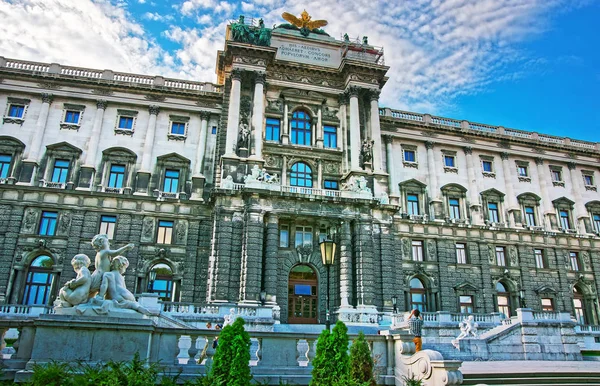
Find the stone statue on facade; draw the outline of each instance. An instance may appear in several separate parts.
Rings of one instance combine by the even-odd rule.
[[[58,299],[55,302],[55,306],[64,307],[73,307],[88,301],[88,298],[92,281],[90,272],[88,268],[91,262],[88,256],[84,254],[78,254],[73,257],[71,264],[74,270],[77,274],[76,278],[68,281],[65,284],[60,290]]]
[[[459,349],[459,340],[470,337],[477,338],[477,334],[478,324],[474,320],[474,315],[470,315],[458,324],[459,325],[461,332],[457,337],[457,338],[451,341],[455,348]]]
[[[235,319],[235,309],[233,308],[231,308],[229,314],[224,316],[224,319],[223,328],[229,325],[233,324],[233,323]]]
[[[389,205],[389,197],[387,193],[385,192],[383,192],[379,198],[379,200],[380,204],[385,205]]]
[[[250,129],[247,123],[241,123],[239,127],[239,137],[237,146],[239,150],[240,149],[243,148],[248,149],[249,147]]]
[[[234,184],[233,177],[230,175],[228,175],[222,182],[221,187],[224,189],[229,189],[233,190],[234,188]]]
[[[373,155],[372,150],[374,142],[374,140],[365,139],[362,143],[361,148],[360,156],[362,160],[363,166],[365,163],[369,163],[372,161]]]
[[[247,184],[251,183],[258,182],[260,181],[261,173],[262,172],[258,165],[254,165],[252,169],[251,168],[251,173],[245,176],[243,181]]]

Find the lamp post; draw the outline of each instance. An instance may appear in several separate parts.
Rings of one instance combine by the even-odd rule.
[[[334,263],[336,248],[336,243],[331,240],[327,239],[320,242],[320,246],[322,261],[323,265],[327,268],[327,278],[326,301],[326,327],[329,331],[330,327],[330,268]]]
[[[156,270],[151,270],[149,273],[149,283],[148,288],[149,286],[149,292],[153,292],[153,285],[156,279],[157,275],[157,274]]]
[[[526,307],[525,295],[524,290],[520,290],[519,293],[520,307],[522,308],[526,308],[527,306]]]
[[[396,314],[397,312],[397,296],[395,295],[393,296],[392,297],[392,302],[393,310],[393,314]]]

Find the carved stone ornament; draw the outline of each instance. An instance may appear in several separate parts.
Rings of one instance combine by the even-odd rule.
[[[409,258],[410,256],[410,240],[406,238],[402,239],[402,251],[405,258]]]
[[[63,212],[60,217],[59,228],[61,233],[66,233],[68,232],[71,221],[71,214],[67,212]]]
[[[32,208],[28,208],[25,214],[25,217],[23,225],[23,230],[27,232],[28,233],[35,231],[35,229],[37,222],[38,216],[38,212],[36,209]]]
[[[41,82],[37,85],[41,88],[47,89],[50,90],[58,90],[62,89],[62,86],[54,82]]]
[[[296,247],[296,249],[298,256],[300,262],[308,262],[313,252],[313,245],[310,243],[305,243]]]
[[[373,150],[374,140],[365,139],[362,143],[361,148],[360,157],[362,161],[362,162],[363,167],[365,163],[368,163],[372,161],[373,155]]]
[[[100,109],[105,110],[107,106],[108,102],[105,100],[97,100],[96,103],[97,109]]]
[[[149,94],[145,96],[145,98],[146,100],[158,102],[163,102],[167,99],[166,98],[164,95],[150,94]]]
[[[98,95],[106,96],[110,96],[114,94],[114,92],[109,89],[103,88],[97,88],[92,90],[92,93]]]
[[[176,229],[176,236],[177,240],[181,243],[183,243],[187,240],[188,225],[187,221],[180,220],[177,224]]]
[[[271,100],[267,99],[267,105],[266,110],[270,112],[279,113],[283,113],[284,109],[284,105],[282,100],[281,99]]]
[[[517,247],[515,246],[510,246],[508,250],[510,262],[511,266],[517,266],[518,264],[518,254]]]
[[[265,165],[271,167],[280,167],[282,166],[282,162],[283,160],[281,156],[275,155],[266,155],[265,158]]]
[[[150,115],[158,115],[160,111],[160,106],[154,105],[150,105],[148,108]]]
[[[45,103],[51,104],[53,100],[54,96],[52,94],[46,93],[42,93],[41,96],[42,102]]]
[[[495,260],[495,247],[492,245],[488,245],[488,256],[489,262],[490,264],[494,264]]]
[[[142,232],[143,237],[148,239],[153,237],[154,232],[154,226],[155,222],[153,218],[149,217],[145,217],[143,221]]]
[[[248,123],[248,119],[250,115],[252,106],[251,98],[248,96],[242,96],[240,100],[240,121],[245,122],[243,123]]]
[[[429,240],[427,244],[428,255],[429,259],[433,261],[437,260],[436,248],[435,241],[433,240]]]

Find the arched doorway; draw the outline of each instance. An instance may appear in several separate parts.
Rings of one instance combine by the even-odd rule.
[[[508,290],[504,284],[500,282],[496,283],[497,299],[497,304],[498,312],[503,314],[505,318],[509,318],[511,316],[510,307],[510,294]]]
[[[293,324],[314,324],[318,323],[318,281],[316,272],[309,265],[297,265],[290,270],[288,285],[288,323]]]
[[[422,312],[427,311],[427,298],[426,289],[423,283],[420,279],[415,277],[410,280],[410,303],[411,309],[417,309]]]

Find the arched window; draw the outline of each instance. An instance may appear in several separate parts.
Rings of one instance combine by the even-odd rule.
[[[422,312],[427,311],[426,291],[425,287],[422,281],[417,278],[413,278],[410,282],[410,301],[411,309],[417,309]]]
[[[573,292],[574,297],[573,300],[573,305],[575,317],[579,324],[586,324],[585,311],[585,306],[583,293],[580,288],[574,285]]]
[[[23,296],[23,304],[28,305],[47,305],[50,298],[52,284],[54,276],[53,272],[54,260],[49,256],[45,255],[41,255],[34,259],[30,266],[26,279],[24,295]]]
[[[497,304],[498,312],[502,313],[506,318],[510,317],[510,294],[505,285],[500,282],[496,283],[497,299]]]
[[[312,177],[312,171],[309,165],[303,162],[297,162],[291,167],[290,182],[291,186],[296,186],[303,187],[312,188],[313,184]]]
[[[173,301],[173,276],[172,269],[167,264],[159,263],[152,267],[149,273],[148,288],[148,292],[158,294],[160,300],[167,301]]]
[[[311,120],[310,116],[306,111],[302,110],[297,110],[292,114],[291,127],[291,140],[292,144],[301,145],[305,145],[309,146],[312,144],[311,137]]]

